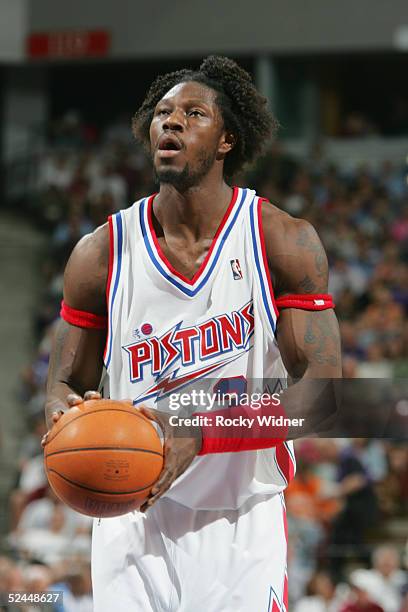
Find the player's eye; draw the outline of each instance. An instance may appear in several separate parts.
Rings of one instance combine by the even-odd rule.
[[[189,115],[192,116],[204,116],[204,114],[203,112],[196,109],[189,111]]]
[[[158,109],[156,112],[157,115],[166,115],[170,113],[171,112],[167,109],[163,108],[162,109]]]

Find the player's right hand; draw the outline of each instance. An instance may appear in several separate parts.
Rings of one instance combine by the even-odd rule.
[[[66,399],[68,410],[73,409],[81,404],[85,401],[103,399],[100,393],[96,391],[86,391],[83,397],[82,397],[77,394],[73,393],[68,395]],[[52,426],[56,424],[59,420],[66,410],[65,406],[59,410],[55,410],[52,414],[51,418],[52,420]],[[46,445],[49,434],[52,428],[42,437],[41,443],[42,449]]]
[[[189,466],[200,450],[202,445],[202,436],[200,427],[189,427],[184,425],[178,427],[178,435],[175,437],[175,427],[170,424],[171,415],[157,410],[149,409],[142,405],[134,407],[147,417],[156,422],[157,422],[162,431],[164,438],[164,463],[163,468],[158,480],[154,485],[148,497],[140,508],[140,512],[145,512],[169,489],[172,484]]]

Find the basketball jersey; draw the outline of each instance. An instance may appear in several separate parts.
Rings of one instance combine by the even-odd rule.
[[[287,375],[275,339],[277,313],[266,258],[262,227],[261,200],[252,189],[234,188],[232,198],[203,263],[192,279],[186,278],[173,267],[163,254],[152,223],[153,196],[141,200],[109,218],[110,258],[107,292],[108,304],[108,331],[104,360],[109,382],[104,391],[113,399],[132,399],[133,403],[178,414],[172,410],[170,399],[201,384],[214,394],[238,389],[251,395],[269,380],[285,385]],[[270,449],[198,456],[164,495],[192,509],[237,509],[253,495],[274,495],[282,491],[294,475],[295,463],[292,442],[284,442]],[[194,410],[203,413],[207,409],[203,406]],[[277,390],[268,388],[270,394]]]

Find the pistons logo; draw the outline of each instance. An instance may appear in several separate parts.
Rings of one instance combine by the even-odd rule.
[[[254,329],[253,303],[249,302],[237,311],[216,316],[196,326],[182,327],[182,320],[159,337],[152,336],[123,347],[128,355],[131,382],[139,382],[148,374],[158,379],[173,366],[187,366],[229,353],[235,349],[247,349]],[[145,372],[146,367],[149,371]]]

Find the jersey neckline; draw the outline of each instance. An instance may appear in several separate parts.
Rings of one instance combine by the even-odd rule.
[[[158,194],[152,195],[143,201],[140,211],[140,218],[143,236],[149,256],[158,271],[170,282],[186,294],[193,297],[207,281],[218,259],[225,241],[233,226],[247,194],[247,190],[233,187],[232,197],[218,228],[213,238],[209,249],[202,263],[191,279],[182,274],[172,265],[163,252],[154,229],[152,219],[154,197]]]

